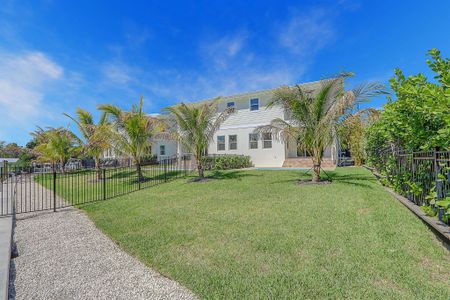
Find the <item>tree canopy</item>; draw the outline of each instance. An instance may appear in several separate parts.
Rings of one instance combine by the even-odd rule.
[[[394,97],[389,97],[389,101],[384,107],[384,111],[380,120],[374,123],[368,131],[368,152],[372,153],[379,149],[388,148],[403,149],[411,151],[418,150],[428,150],[433,149],[450,150],[450,59],[442,57],[440,51],[432,48],[428,53],[431,58],[426,63],[435,74],[434,80],[430,80],[423,74],[413,75],[406,77],[400,68],[395,70],[395,75],[390,81]]]

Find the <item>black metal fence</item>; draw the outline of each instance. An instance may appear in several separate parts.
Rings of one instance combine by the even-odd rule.
[[[445,222],[449,223],[449,213],[450,207],[445,205],[450,197],[450,152],[446,151],[426,151],[412,152],[386,149],[379,152],[379,157],[375,158],[372,163],[376,170],[383,176],[383,180],[395,190],[419,206],[429,206],[437,212],[440,219]]]
[[[20,168],[3,163],[1,167],[0,204],[0,216],[48,210],[53,210],[70,206],[109,199],[163,183],[178,178],[186,176],[194,169],[195,164],[190,155],[184,155],[166,158],[157,162],[148,163],[143,165],[139,168],[134,165],[116,167],[86,168],[61,172],[56,168],[49,172],[36,172],[36,168]]]

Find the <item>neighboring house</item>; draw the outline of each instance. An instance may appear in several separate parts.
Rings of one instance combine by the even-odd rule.
[[[4,158],[0,157],[0,163],[5,163],[3,162],[11,163],[15,163],[20,160],[18,159],[20,158]]]
[[[290,141],[287,143],[276,139],[269,134],[265,134],[259,136],[253,132],[259,126],[269,124],[274,118],[281,118],[288,121],[288,116],[284,114],[283,108],[276,106],[267,109],[267,105],[272,99],[275,89],[240,94],[231,96],[221,97],[218,103],[219,107],[219,112],[224,110],[228,107],[234,107],[235,111],[222,125],[215,135],[213,140],[208,149],[208,154],[231,154],[246,155],[250,156],[255,167],[298,167],[303,168],[312,166],[312,162],[306,153],[298,150],[297,141]],[[172,140],[155,140],[151,152],[161,158],[173,156],[184,152],[179,142]],[[338,144],[336,141],[330,148],[326,150],[325,157],[322,163],[324,167],[331,167],[336,165],[338,149]],[[320,85],[320,81],[316,82],[307,83],[300,85],[304,88],[313,90]]]

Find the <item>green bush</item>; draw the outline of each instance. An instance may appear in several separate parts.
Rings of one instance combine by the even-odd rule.
[[[221,170],[238,169],[251,167],[253,166],[251,161],[250,156],[238,155],[222,155],[218,156],[208,156],[203,158],[203,162],[206,170]]]
[[[420,206],[421,210],[428,216],[432,217],[436,216],[437,213],[436,212],[431,206]]]

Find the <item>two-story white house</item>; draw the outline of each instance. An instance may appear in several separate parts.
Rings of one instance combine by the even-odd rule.
[[[250,156],[255,167],[297,167],[304,168],[312,166],[312,161],[305,152],[299,150],[295,141],[287,142],[277,139],[268,134],[257,135],[253,131],[259,126],[269,124],[273,119],[277,118],[288,119],[281,107],[274,106],[269,108],[266,106],[272,99],[275,89],[258,91],[240,94],[231,96],[221,97],[219,101],[219,112],[224,110],[228,107],[234,107],[235,111],[222,125],[215,135],[208,149],[208,154],[231,154],[246,155]],[[161,140],[157,140],[152,148],[152,152],[160,157],[170,156],[183,153],[181,145],[177,141]],[[326,151],[323,163],[323,167],[332,167],[336,165],[337,151],[338,150],[337,143],[333,143],[333,145]],[[302,84],[302,87],[313,90],[320,85],[320,81]]]

